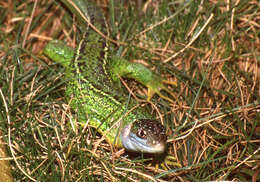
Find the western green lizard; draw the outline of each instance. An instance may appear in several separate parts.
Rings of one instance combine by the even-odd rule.
[[[135,109],[130,109],[139,104],[134,99],[128,101],[127,96],[119,86],[119,76],[132,78],[148,87],[148,99],[150,99],[155,92],[166,99],[167,97],[161,95],[159,89],[164,89],[169,92],[169,91],[164,85],[162,79],[141,64],[132,63],[122,58],[110,55],[107,49],[108,42],[90,26],[94,26],[103,33],[105,25],[102,14],[99,9],[89,2],[82,0],[62,0],[62,3],[66,5],[71,12],[77,15],[78,22],[83,26],[84,32],[76,50],[59,41],[50,41],[44,50],[44,54],[56,62],[65,67],[65,77],[68,82],[66,90],[66,94],[69,104],[73,109],[77,116],[77,120],[83,125],[87,123],[91,126],[97,129],[100,133],[106,137],[106,141],[118,147],[123,147],[131,151],[149,153],[161,153],[165,151],[167,139],[163,125],[153,119],[153,116],[143,108],[139,107]]]

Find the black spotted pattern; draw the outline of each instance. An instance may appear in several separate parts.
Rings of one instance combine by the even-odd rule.
[[[167,138],[167,135],[166,135],[164,126],[162,124],[155,120],[147,119],[142,119],[135,121],[132,132],[134,132],[138,138],[147,139],[149,143],[157,143],[166,142]]]

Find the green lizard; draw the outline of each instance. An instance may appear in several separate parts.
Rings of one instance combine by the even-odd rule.
[[[68,81],[66,90],[66,94],[69,104],[75,112],[77,116],[77,120],[83,125],[87,123],[91,126],[97,129],[100,133],[106,137],[106,141],[118,147],[123,147],[130,151],[148,153],[162,153],[165,151],[167,138],[164,127],[158,121],[154,120],[152,115],[143,108],[139,107],[135,109],[130,109],[139,104],[134,100],[128,101],[127,96],[119,86],[119,76],[132,78],[148,87],[148,99],[150,99],[155,92],[167,100],[166,96],[161,95],[160,88],[172,93],[164,86],[162,78],[152,72],[141,64],[132,63],[122,58],[110,55],[106,48],[108,42],[93,29],[93,26],[104,33],[105,24],[102,14],[98,8],[89,2],[82,0],[62,0],[62,3],[66,5],[76,16],[78,20],[86,31],[84,32],[76,50],[59,41],[50,41],[44,50],[44,54],[56,62],[65,67],[65,76]]]

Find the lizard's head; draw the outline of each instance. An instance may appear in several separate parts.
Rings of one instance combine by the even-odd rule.
[[[121,137],[123,145],[127,150],[135,152],[150,153],[156,154],[157,153],[163,153],[165,150],[167,137],[165,133],[165,130],[162,124],[155,120],[145,119],[140,119],[142,120],[137,120],[125,126],[121,134]]]

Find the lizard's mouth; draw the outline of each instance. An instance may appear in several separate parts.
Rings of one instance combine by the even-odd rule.
[[[166,148],[166,144],[167,136],[166,136],[164,127],[157,121],[155,120],[146,119],[142,119],[140,120],[134,121],[134,122],[125,126],[121,134],[121,137],[123,145],[128,151],[147,153],[158,154],[164,152]]]

